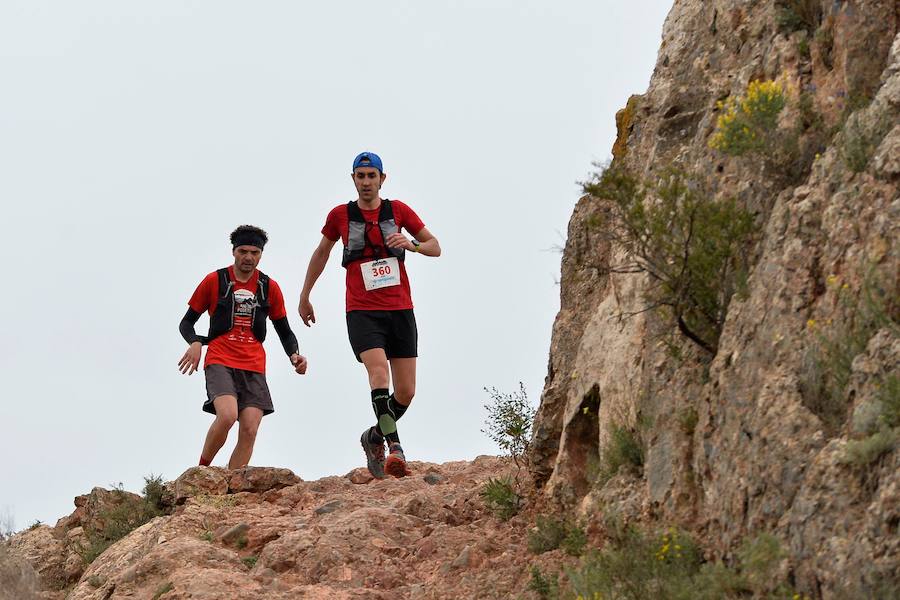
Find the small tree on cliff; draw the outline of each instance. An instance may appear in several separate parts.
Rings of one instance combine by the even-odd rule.
[[[585,192],[610,207],[611,222],[598,224],[611,241],[626,251],[627,258],[624,263],[598,266],[605,273],[644,273],[650,277],[650,286],[646,292],[647,310],[660,310],[667,313],[679,331],[699,347],[711,354],[716,353],[729,302],[734,293],[744,288],[749,268],[749,251],[757,228],[752,215],[733,199],[718,201],[711,197],[696,180],[676,170],[669,170],[653,182],[640,181],[614,162],[583,185]]]

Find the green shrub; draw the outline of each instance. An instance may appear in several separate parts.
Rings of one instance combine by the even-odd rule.
[[[488,415],[485,422],[486,428],[481,431],[499,446],[502,451],[512,458],[518,468],[525,459],[531,437],[531,430],[536,410],[529,401],[524,386],[520,381],[520,388],[518,392],[508,393],[501,393],[495,388],[483,388],[492,397],[490,402],[484,405]]]
[[[699,418],[697,411],[692,405],[679,411],[678,418],[679,427],[684,434],[688,436],[692,436],[696,428]]]
[[[242,559],[242,561],[250,570],[254,567],[258,561],[258,556],[249,556]]]
[[[700,568],[700,557],[693,542],[685,535],[670,531],[662,539],[647,535],[634,528],[628,528],[618,543],[609,544],[600,551],[594,551],[586,555],[578,569],[566,571],[575,595],[585,598],[618,598],[634,600],[646,600],[652,598],[692,598],[682,592],[692,589],[690,585]]]
[[[814,43],[818,46],[819,54],[823,63],[829,70],[833,68],[834,64],[834,17],[828,16],[820,27],[816,29],[813,37]]]
[[[165,500],[166,490],[162,475],[154,475],[152,473],[144,478],[145,482],[142,492],[144,499],[150,504],[160,510],[164,510],[166,506]]]
[[[776,574],[778,563],[785,557],[785,553],[781,547],[779,540],[769,533],[763,533],[744,542],[738,551],[737,556],[743,577],[747,582],[746,587],[752,590],[767,590]]]
[[[780,32],[790,32],[800,30],[805,30],[811,33],[816,30],[822,18],[821,0],[776,0],[776,23]]]
[[[868,138],[861,129],[857,115],[851,115],[844,127],[844,133],[842,150],[841,155],[846,166],[854,172],[860,172],[864,171],[874,150]]]
[[[815,98],[813,94],[809,92],[802,92],[798,98],[797,106],[800,118],[800,128],[805,131],[810,129],[823,130],[825,127],[824,117],[817,111],[815,103]]]
[[[609,432],[609,441],[601,451],[601,466],[597,483],[602,485],[617,474],[622,466],[626,465],[635,469],[642,469],[644,462],[644,455],[642,446],[635,433],[630,429],[611,424]]]
[[[104,525],[99,529],[85,528],[86,545],[81,545],[76,549],[85,563],[89,564],[114,543],[127,535],[132,531],[164,513],[156,504],[157,500],[153,495],[157,488],[154,482],[160,481],[158,476],[145,477],[144,497],[137,498],[126,493],[119,483],[112,491],[115,496],[115,504],[99,513],[97,520]]]
[[[482,488],[479,494],[488,509],[497,517],[504,521],[509,519],[518,513],[522,500],[520,496],[516,493],[512,480],[508,478],[491,478]]]
[[[837,600],[882,599],[893,599],[900,598],[900,574],[896,569],[880,571],[875,567],[871,565],[863,568],[862,579],[864,581],[851,584],[847,583],[839,586],[832,597]]]
[[[880,328],[886,328],[900,336],[900,300],[897,283],[888,283],[873,270],[866,274],[859,292],[855,295],[846,283],[841,286],[836,276],[829,276],[827,282],[837,295],[837,309],[834,316],[822,325],[812,318],[806,323],[811,340],[807,348],[802,368],[800,389],[804,405],[821,419],[827,433],[834,435],[845,422],[847,410],[846,389],[851,377],[853,360],[866,349],[869,340]],[[889,380],[896,374],[879,374],[880,398],[887,398],[886,411],[892,415],[897,404],[892,404],[890,396],[898,384]]]
[[[891,373],[882,379],[878,385],[878,389],[877,398],[881,405],[882,409],[882,413],[879,418],[883,426],[892,428],[900,426],[900,377],[895,373]]]
[[[849,440],[840,459],[840,463],[860,467],[865,467],[878,460],[882,456],[895,449],[900,438],[900,434],[895,430],[885,428],[860,440]]]
[[[865,170],[879,145],[891,127],[891,120],[885,117],[877,120],[871,124],[863,121],[859,112],[854,112],[846,119],[842,133],[841,156],[845,165],[853,172],[858,173]],[[848,106],[852,106],[852,101],[848,101]]]
[[[772,147],[780,113],[786,105],[786,98],[782,85],[774,80],[750,82],[744,95],[738,98],[730,97],[723,101],[718,102],[716,106],[720,113],[717,119],[715,131],[709,142],[709,146],[730,155],[738,156],[753,152],[761,153],[768,150]]]
[[[560,544],[560,548],[567,554],[574,557],[580,557],[583,553],[588,541],[586,533],[583,527],[574,525],[569,528],[565,537]]]
[[[776,569],[783,555],[778,542],[774,537],[764,534],[746,542],[738,552],[738,562],[733,568],[721,563],[704,563],[699,548],[690,536],[673,528],[660,536],[652,536],[630,526],[601,550],[588,553],[577,568],[568,570],[567,574],[575,596],[583,599],[610,598],[629,600],[714,600],[741,597],[788,598],[797,597],[786,583],[778,580]]]
[[[554,574],[548,577],[543,574],[540,568],[536,566],[532,566],[531,573],[531,579],[528,585],[528,589],[535,592],[541,600],[558,600],[560,589],[558,575]]]
[[[580,556],[587,542],[586,534],[583,528],[566,520],[553,517],[537,516],[536,525],[528,534],[528,548],[531,553],[538,554],[561,548],[571,556]]]
[[[640,182],[622,167],[612,164],[583,186],[587,194],[611,203],[614,223],[604,232],[627,251],[627,263],[602,267],[606,272],[629,273],[647,273],[652,283],[645,294],[646,310],[660,310],[667,314],[678,331],[709,353],[715,354],[732,294],[745,292],[749,261],[748,253],[757,229],[752,214],[739,206],[735,200],[714,201],[697,180],[677,171],[668,171],[652,184]]]
[[[797,97],[798,118],[779,127],[779,116],[790,100],[782,84],[776,81],[752,81],[743,95],[728,98],[715,104],[719,114],[714,132],[709,141],[711,147],[731,156],[751,156],[761,160],[766,171],[786,185],[797,184],[806,178],[816,157],[824,150],[834,133],[827,130],[823,118],[816,112],[813,95],[805,92]],[[798,43],[798,52],[805,57],[809,56],[809,45],[806,37],[802,37]]]

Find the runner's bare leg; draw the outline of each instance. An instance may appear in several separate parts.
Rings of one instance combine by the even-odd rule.
[[[405,406],[409,406],[415,394],[416,388],[416,357],[410,358],[394,358],[390,359],[390,370],[393,383],[394,395],[397,402]]]
[[[256,407],[247,407],[240,411],[239,419],[239,431],[238,440],[230,459],[229,464],[229,469],[238,469],[247,466],[252,454],[258,429],[261,421],[264,414],[262,410]]]
[[[220,395],[214,399],[213,404],[216,410],[216,416],[208,431],[204,444],[201,457],[211,462],[224,444],[227,438],[228,433],[238,417],[237,404],[237,397],[230,395]]]

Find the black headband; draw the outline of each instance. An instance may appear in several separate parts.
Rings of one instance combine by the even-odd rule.
[[[234,236],[233,240],[233,250],[239,246],[248,245],[258,247],[261,251],[264,247],[265,243],[265,238],[257,233],[251,232],[242,232]]]

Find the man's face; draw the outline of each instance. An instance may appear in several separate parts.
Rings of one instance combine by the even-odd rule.
[[[358,192],[360,200],[366,201],[370,201],[374,200],[378,197],[378,193],[386,176],[377,169],[373,167],[359,167],[354,170],[352,175],[354,183]]]
[[[235,259],[235,269],[244,274],[251,274],[257,266],[261,258],[262,250],[256,246],[248,245],[237,246],[233,251],[233,255]]]

